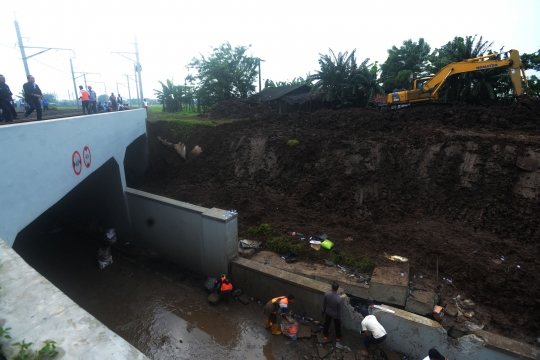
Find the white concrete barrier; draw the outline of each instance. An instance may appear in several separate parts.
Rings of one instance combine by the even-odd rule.
[[[147,359],[147,357],[80,307],[31,267],[13,250],[0,237],[0,260],[3,265],[0,269],[0,325],[6,328],[11,328],[10,334],[13,340],[1,339],[2,349],[10,359],[15,355],[17,349],[9,344],[19,341],[33,342],[32,350],[40,349],[46,339],[55,341],[59,354],[53,359]]]
[[[91,115],[2,126],[0,130],[0,172],[2,176],[2,186],[0,186],[0,237],[4,239],[8,245],[12,246],[18,233],[40,215],[57,202],[98,168],[113,157],[119,165],[122,187],[125,188],[124,159],[127,147],[142,135],[146,135],[146,111],[142,109],[112,113]]]
[[[238,240],[237,215],[224,219],[227,211],[215,208],[210,209],[129,188],[126,188],[126,195],[131,221],[134,242],[155,251],[168,260],[182,267],[202,275],[217,277],[222,273],[229,273],[229,262],[237,253]]]

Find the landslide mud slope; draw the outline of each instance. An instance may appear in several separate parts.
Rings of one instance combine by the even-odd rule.
[[[480,304],[475,322],[486,325],[485,329],[533,343],[540,330],[540,317],[537,310],[540,305],[540,213],[540,116],[537,99],[528,103],[502,108],[464,106],[442,109],[429,107],[394,111],[359,109],[278,115],[265,109],[247,110],[235,103],[236,112],[242,109],[242,120],[213,128],[202,128],[185,139],[174,133],[166,122],[149,123],[150,168],[143,179],[131,179],[128,184],[140,189],[204,206],[238,209],[241,236],[249,227],[267,223],[283,232],[292,230],[314,235],[328,233],[339,249],[367,255],[377,264],[384,263],[384,252],[410,258],[411,274],[423,274],[448,303],[459,293]],[[189,151],[196,145],[202,146],[202,154],[184,160],[171,148],[158,141],[157,135],[171,142],[185,142]],[[452,277],[455,287],[443,284],[435,278],[437,256],[440,277]],[[233,108],[224,104],[215,109],[214,117],[222,110]],[[287,140],[299,140],[298,146],[287,146]]]

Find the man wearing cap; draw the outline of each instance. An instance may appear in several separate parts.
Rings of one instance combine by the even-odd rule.
[[[422,360],[448,360],[448,358],[442,355],[435,349],[430,349],[428,353],[428,356]]]
[[[386,332],[382,325],[378,321],[374,315],[369,315],[369,310],[364,306],[361,310],[364,320],[361,322],[362,330],[365,336],[364,341],[367,351],[361,349],[361,354],[369,358],[373,357],[373,350],[371,349],[371,345],[378,344],[382,343],[386,338]]]

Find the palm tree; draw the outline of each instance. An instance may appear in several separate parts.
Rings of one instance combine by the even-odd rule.
[[[482,56],[490,52],[494,42],[484,41],[482,35],[476,42],[476,35],[474,36],[468,36],[464,38],[456,36],[453,40],[440,48],[434,50],[430,57],[431,65],[431,70],[434,74],[447,65],[453,62],[458,62],[463,60]],[[473,89],[477,88],[475,79],[479,77],[478,72],[469,72],[449,77],[439,93],[441,98],[447,101],[473,101]],[[487,83],[484,82],[478,89],[482,87],[486,89]],[[477,89],[475,94],[479,94]],[[487,91],[488,96],[490,91]]]
[[[312,89],[312,93],[319,94],[323,94],[323,99],[331,103],[336,108],[348,107],[354,105],[356,101],[359,74],[357,72],[357,66],[355,56],[356,48],[349,54],[348,52],[340,53],[336,56],[333,51],[329,49],[330,55],[324,55],[320,54],[319,64],[321,70],[316,70],[314,75],[311,76],[311,80],[317,80]]]
[[[159,81],[162,87],[162,90],[153,89],[159,101],[162,105],[162,111],[167,112],[178,112],[181,108],[181,102],[183,95],[183,86],[175,86],[172,80],[167,79],[165,85],[163,82]]]

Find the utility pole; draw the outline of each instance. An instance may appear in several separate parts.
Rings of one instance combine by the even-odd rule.
[[[144,96],[143,95],[142,84],[141,73],[142,67],[141,67],[139,59],[138,46],[136,35],[134,37],[135,43],[135,47],[136,61],[138,76],[139,82],[140,96],[141,100]]]
[[[78,109],[80,108],[79,105],[78,98],[76,97],[77,91],[75,79],[72,62],[72,58],[70,58],[70,62],[72,77],[74,89],[74,95],[76,104]]]
[[[134,67],[134,79],[137,92],[138,108],[141,108],[141,105],[139,93],[138,83],[136,69],[136,64]]]
[[[127,74],[125,74],[128,87],[128,91],[129,101],[130,108],[132,106],[132,102],[131,97],[130,88],[129,75]]]
[[[87,88],[86,73],[83,73],[85,86],[85,89],[87,89]]]
[[[134,72],[137,92],[138,104],[139,108],[141,108],[141,100],[144,98],[143,94],[142,85],[141,72],[142,68],[139,61],[138,45],[136,36],[134,37],[135,41],[135,52],[112,52],[120,55],[134,63]],[[135,54],[137,60],[134,60],[122,54]]]
[[[22,58],[26,74],[27,78],[30,74],[27,62],[27,58],[25,52],[23,43],[22,38],[19,27],[18,22],[15,20],[14,22],[18,39],[18,43],[20,48]]]

